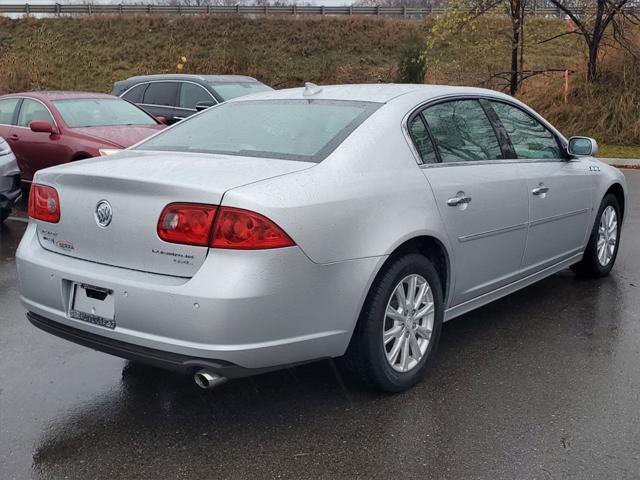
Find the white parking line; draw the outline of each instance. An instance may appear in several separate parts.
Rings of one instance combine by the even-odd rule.
[[[7,218],[7,220],[11,220],[24,223],[28,223],[28,219],[20,217],[15,217],[11,216]]]

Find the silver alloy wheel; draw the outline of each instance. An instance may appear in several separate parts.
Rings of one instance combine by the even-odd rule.
[[[405,373],[416,367],[425,354],[429,345],[433,329],[435,313],[432,289],[426,279],[420,275],[414,274],[406,277],[399,282],[393,291],[387,304],[383,327],[383,346],[388,363],[396,371]]]
[[[614,207],[610,205],[603,210],[600,220],[598,232],[597,251],[598,260],[601,266],[607,266],[613,257],[617,243],[617,229],[618,225],[616,212]]]

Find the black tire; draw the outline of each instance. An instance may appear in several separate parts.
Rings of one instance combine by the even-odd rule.
[[[571,270],[578,276],[596,278],[607,276],[613,268],[618,252],[620,242],[621,220],[622,220],[619,202],[615,195],[611,194],[607,194],[602,201],[595,220],[585,252],[581,261],[571,266]],[[617,240],[613,254],[610,260],[606,265],[602,265],[598,258],[597,245],[599,233],[599,227],[602,215],[605,209],[610,206],[615,210],[617,222]]]
[[[6,208],[4,209],[0,209],[0,224],[1,224],[10,216],[11,212],[11,208]]]
[[[442,288],[438,274],[430,261],[420,254],[412,253],[391,260],[377,277],[369,292],[358,321],[344,360],[347,367],[359,380],[371,387],[388,392],[398,392],[406,390],[416,384],[423,376],[435,354],[439,341],[444,312]],[[413,274],[420,274],[429,284],[433,295],[434,317],[432,333],[426,351],[416,366],[407,372],[399,372],[393,369],[387,359],[382,339],[387,304],[397,285],[406,277]]]

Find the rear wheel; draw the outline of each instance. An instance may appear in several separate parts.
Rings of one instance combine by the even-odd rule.
[[[572,271],[580,276],[601,277],[608,275],[613,267],[617,256],[620,236],[621,220],[619,203],[614,194],[608,194],[604,198],[601,204],[582,260],[571,267]]]
[[[420,254],[408,254],[394,260],[384,268],[370,291],[362,311],[346,356],[347,365],[365,383],[384,391],[397,392],[408,389],[420,380],[434,355],[439,339],[443,317],[442,289],[437,272],[429,260]]]

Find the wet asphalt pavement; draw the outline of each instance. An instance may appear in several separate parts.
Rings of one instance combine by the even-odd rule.
[[[345,379],[344,388],[329,361],[232,382],[212,391],[199,390],[191,379],[140,366],[60,340],[29,325],[17,297],[14,252],[26,224],[11,219],[0,232],[0,479],[53,478],[89,479],[224,478],[263,478],[580,479],[636,479],[640,477],[640,194],[640,172],[626,170],[632,197],[617,264],[611,276],[601,280],[577,280],[568,270],[445,325],[437,361],[425,380],[411,391],[397,395],[374,394]]]

